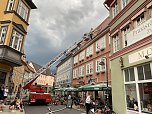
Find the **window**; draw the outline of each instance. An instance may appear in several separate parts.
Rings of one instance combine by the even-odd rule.
[[[73,72],[73,79],[77,78],[78,76],[78,69],[74,69]]]
[[[14,0],[8,0],[8,3],[6,11],[12,11],[13,10]]]
[[[84,75],[84,66],[80,66],[79,69],[79,77],[85,76]]]
[[[106,58],[104,58],[102,57],[100,61],[100,62],[104,62],[102,63],[104,64],[100,65],[101,67],[100,66],[101,72],[105,72],[106,70],[106,66],[107,62],[106,64]]]
[[[150,67],[150,64],[144,64],[146,65],[142,65],[137,67],[138,79],[141,80],[145,80],[152,79],[152,75]]]
[[[123,8],[128,4],[129,0],[122,0],[122,8]]]
[[[15,30],[13,30],[12,39],[11,37],[10,46],[11,47],[19,51],[21,50],[22,43],[23,39],[23,35],[22,35],[18,32]]]
[[[93,62],[89,62],[91,63],[86,64],[86,75],[94,73],[93,72]]]
[[[85,56],[85,50],[81,52],[79,56],[79,61],[84,60]]]
[[[115,2],[112,8],[113,16],[114,18],[118,13],[118,6],[117,2]]]
[[[143,83],[139,84],[140,98],[141,105],[141,109],[143,113],[146,112],[146,113],[150,112],[148,113],[152,112],[152,83],[151,82],[149,83]]]
[[[17,12],[26,22],[28,20],[28,16],[29,10],[27,6],[21,1],[23,0],[20,0],[18,6]]]
[[[134,81],[135,81],[135,79],[134,68],[129,68],[124,70],[125,76],[125,82]]]
[[[7,27],[5,26],[6,27],[1,27],[0,36],[0,44],[4,44],[7,32]]]
[[[93,54],[93,45],[92,45],[88,47],[86,51],[86,55],[87,57]]]
[[[118,51],[119,51],[120,45],[118,34],[116,34],[113,38],[113,49],[114,53]]]
[[[135,21],[135,25],[136,27],[142,24],[145,20],[144,12],[138,16]]]
[[[122,31],[122,35],[124,47],[127,47],[127,35],[130,31],[129,25],[127,25]]]
[[[133,113],[134,111],[141,112],[145,114],[147,113],[148,114],[152,112],[152,81],[151,83],[152,75],[151,71],[152,69],[152,63],[147,63],[139,66],[128,68],[124,70],[125,82],[126,98],[127,109],[127,113]],[[140,111],[138,110],[141,109]],[[139,107],[140,105],[140,109]]]
[[[97,59],[96,62],[96,72],[100,72],[101,70],[101,65],[98,64],[101,62],[101,59]]]
[[[74,58],[74,64],[78,63],[78,56],[77,54]]]
[[[105,49],[106,45],[105,38],[106,40],[105,36],[101,38],[96,42],[96,52],[100,51],[101,50]]]
[[[127,109],[129,110],[138,111],[138,103],[137,99],[136,86],[135,84],[126,84],[125,87],[126,91],[126,95]]]

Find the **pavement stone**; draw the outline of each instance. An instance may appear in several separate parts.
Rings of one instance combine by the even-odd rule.
[[[25,114],[24,109],[23,112],[20,112],[20,110],[12,110],[14,111],[10,110],[9,109],[9,105],[3,105],[3,111],[0,112],[0,114]]]

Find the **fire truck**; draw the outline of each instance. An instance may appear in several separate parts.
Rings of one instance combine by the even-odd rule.
[[[40,102],[44,104],[47,104],[51,102],[52,101],[51,96],[51,94],[49,93],[45,93],[45,89],[43,87],[39,86],[36,83],[35,85],[33,84],[34,82],[40,75],[42,73],[52,66],[55,63],[60,60],[63,56],[69,54],[67,53],[71,53],[71,51],[75,48],[77,44],[75,42],[74,45],[70,46],[69,48],[62,52],[50,61],[45,65],[42,67],[37,71],[35,71],[37,72],[32,75],[34,75],[33,78],[29,79],[29,80],[23,87],[24,90],[28,90],[29,92],[29,104],[37,103]]]

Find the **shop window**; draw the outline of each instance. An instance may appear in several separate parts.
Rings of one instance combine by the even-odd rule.
[[[129,68],[124,70],[125,76],[125,82],[134,81],[135,81],[135,79],[134,68]]]
[[[126,95],[127,109],[129,110],[138,111],[138,105],[137,98],[136,85],[134,84],[127,84],[125,85],[126,91]]]
[[[152,79],[151,68],[150,69],[150,64],[144,64],[146,65],[142,65],[137,67],[138,77],[139,80],[145,80]]]
[[[140,102],[141,105],[141,108],[142,112],[149,113],[151,112],[152,114],[152,83],[151,82],[149,83],[143,83],[139,84],[139,88],[140,100],[141,104]]]

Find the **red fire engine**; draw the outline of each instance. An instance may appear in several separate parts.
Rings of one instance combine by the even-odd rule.
[[[36,72],[35,74],[34,72],[34,78],[28,80],[31,80],[29,81],[28,82],[26,85],[25,84],[23,88],[25,91],[25,89],[29,90],[30,94],[29,92],[29,102],[30,104],[40,102],[47,104],[51,102],[52,98],[51,100],[51,94],[49,93],[45,93],[45,89],[43,87],[36,85],[38,84],[34,85],[33,84],[33,83],[40,75],[42,73],[50,67],[52,66],[50,65],[52,65],[63,57],[63,55],[67,55],[72,50],[76,47],[76,42],[75,44],[71,46],[71,47],[67,49],[63,52],[62,51],[59,55],[54,58],[49,62],[37,71]]]

